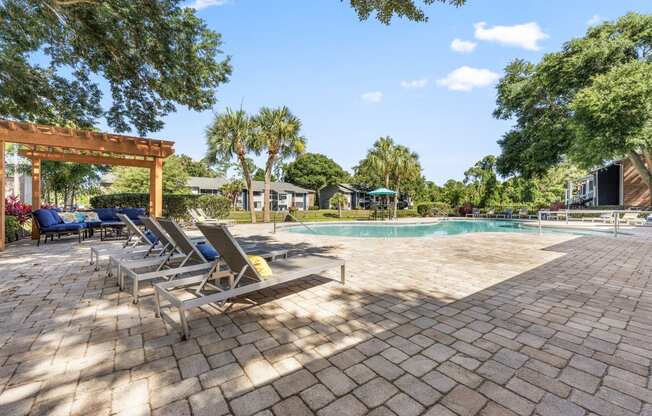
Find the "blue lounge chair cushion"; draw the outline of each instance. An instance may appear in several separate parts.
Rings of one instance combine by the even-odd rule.
[[[57,221],[58,224],[63,224],[64,222],[60,215],[58,214],[62,212],[63,211],[59,208],[49,208],[51,209],[47,209],[52,213],[53,218]]]
[[[157,244],[159,240],[159,238],[150,231],[148,230],[146,230],[144,234],[151,244]]]
[[[39,226],[42,229],[55,225],[59,223],[58,214],[56,219],[53,214],[50,210],[46,209],[39,209],[33,212],[34,219],[35,217],[38,222]]]
[[[209,244],[205,242],[200,242],[196,244],[197,248],[207,261],[214,261],[218,256],[219,255],[215,249]]]
[[[119,222],[119,220],[116,215],[118,209],[114,208],[98,208],[94,210],[97,214],[99,218],[103,223],[106,222]]]

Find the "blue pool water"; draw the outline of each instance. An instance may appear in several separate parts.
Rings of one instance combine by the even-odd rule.
[[[438,223],[424,224],[366,224],[362,225],[352,224],[338,224],[310,225],[311,231],[300,225],[289,227],[288,231],[296,233],[351,237],[398,238],[406,237],[441,236],[485,232],[539,233],[538,227],[526,226],[519,222],[515,221],[483,220],[451,220]],[[581,235],[604,235],[609,233],[600,231],[543,228],[542,233],[559,233]]]

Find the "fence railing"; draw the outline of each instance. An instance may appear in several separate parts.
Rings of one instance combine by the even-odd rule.
[[[622,220],[621,218],[621,214],[636,214],[647,213],[647,211],[615,210],[602,210],[580,209],[576,210],[568,209],[562,210],[540,210],[538,213],[538,223],[539,231],[541,232],[543,226],[542,221],[551,219],[564,220],[566,224],[570,224],[571,216],[576,215],[586,216],[583,214],[600,214],[600,217],[592,217],[591,220],[598,219],[607,225],[613,225],[613,233],[614,237],[617,237],[620,230]]]

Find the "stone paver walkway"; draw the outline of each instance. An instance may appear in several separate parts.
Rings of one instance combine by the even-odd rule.
[[[0,415],[310,415],[544,415],[652,415],[652,241],[642,239],[523,234],[487,234],[391,240],[318,237],[287,233],[269,234],[270,226],[237,226],[234,233],[262,243],[343,256],[348,264],[347,286],[318,275],[253,296],[258,304],[240,303],[226,316],[209,307],[191,313],[191,340],[181,342],[174,310],[164,320],[155,318],[151,288],[146,288],[140,303],[134,306],[129,295],[118,291],[114,280],[88,266],[88,243],[61,242],[40,248],[22,243],[0,254]]]

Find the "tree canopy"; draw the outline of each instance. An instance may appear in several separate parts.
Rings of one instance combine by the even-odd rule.
[[[284,171],[286,181],[307,189],[317,191],[325,186],[347,181],[349,175],[343,168],[330,158],[322,154],[316,153],[306,153],[296,158],[293,162],[286,164]]]
[[[410,20],[420,22],[427,21],[428,19],[423,10],[417,4],[416,0],[395,0],[391,1],[385,0],[349,0],[351,5],[357,13],[360,20],[366,20],[371,16],[375,14],[375,18],[384,24],[390,24],[393,16],[404,17]],[[467,2],[464,0],[422,0],[423,4],[427,5],[431,5],[435,3],[446,3],[452,5],[461,6]]]
[[[498,95],[495,116],[502,119],[515,119],[515,126],[499,142],[502,152],[497,161],[498,171],[504,175],[521,174],[527,177],[540,176],[567,159],[587,168],[615,159],[629,157],[639,173],[652,190],[652,16],[630,13],[614,21],[590,28],[584,37],[573,39],[563,45],[562,51],[546,54],[538,64],[517,60],[509,64],[497,87]]]
[[[162,117],[175,110],[177,103],[198,111],[210,109],[216,101],[215,88],[228,80],[231,70],[229,59],[221,57],[221,35],[208,29],[203,21],[197,17],[192,9],[179,6],[180,0],[137,2],[126,0],[6,0],[0,3],[0,54],[0,116],[39,123],[88,128],[95,126],[101,116],[117,132],[131,131],[133,125],[140,135],[163,128]],[[101,107],[102,95],[97,77],[104,79],[110,88],[111,104],[107,111]]]
[[[111,187],[111,192],[118,193],[148,193],[150,173],[148,169],[133,167],[124,167],[118,166],[111,171],[115,176],[115,180]],[[175,194],[188,193],[187,182],[189,176],[184,167],[183,157],[172,155],[165,160],[163,164],[163,192],[167,194]]]

